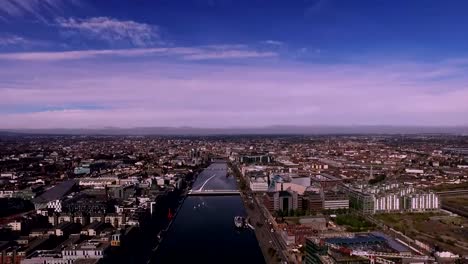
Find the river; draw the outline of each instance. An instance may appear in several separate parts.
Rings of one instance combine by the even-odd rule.
[[[185,201],[156,252],[151,259],[151,263],[265,263],[264,259],[253,230],[247,229],[238,230],[234,227],[233,218],[237,215],[247,216],[240,195],[234,196],[189,196]],[[206,190],[215,189],[236,190],[236,180],[231,176],[227,177],[227,164],[218,162],[211,165],[201,173],[194,184],[194,188]]]

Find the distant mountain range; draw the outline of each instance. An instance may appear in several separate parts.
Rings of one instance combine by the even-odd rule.
[[[459,134],[468,135],[468,126],[448,126],[444,127],[428,126],[268,126],[256,128],[243,127],[223,128],[206,128],[184,127],[146,127],[124,128],[117,128],[113,127],[98,129],[67,129],[63,128],[51,129],[0,129],[0,135],[13,135],[24,134],[47,135],[272,135],[291,134],[295,135],[332,134]]]

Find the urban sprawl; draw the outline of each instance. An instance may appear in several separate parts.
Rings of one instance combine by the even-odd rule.
[[[234,136],[165,136],[55,136],[5,135],[0,138],[0,264],[20,264],[146,263],[164,237],[186,196],[194,194],[192,186],[202,171],[212,163],[226,163],[229,175],[236,178],[238,190],[246,209],[246,220],[256,236],[266,263],[468,263],[468,137],[444,135],[412,135]]]

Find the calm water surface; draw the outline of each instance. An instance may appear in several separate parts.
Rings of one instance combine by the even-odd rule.
[[[188,196],[173,223],[153,257],[151,263],[265,263],[253,230],[246,229],[240,230],[235,228],[233,218],[237,215],[247,215],[240,196]],[[227,189],[235,189],[235,179],[226,177],[226,164],[215,163],[206,169],[197,180],[194,186],[201,187],[207,179],[215,174],[219,174],[212,178],[213,183],[204,185],[216,189],[223,187]]]

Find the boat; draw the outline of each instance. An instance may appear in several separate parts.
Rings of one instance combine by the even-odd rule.
[[[234,219],[234,223],[237,228],[241,228],[245,226],[245,218],[241,216],[235,216]]]

